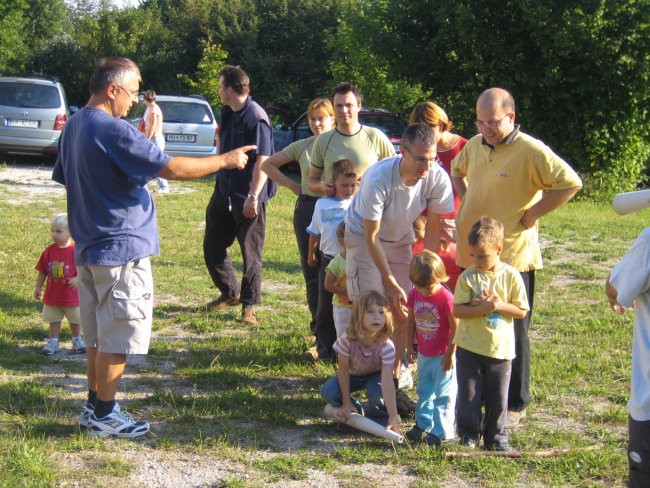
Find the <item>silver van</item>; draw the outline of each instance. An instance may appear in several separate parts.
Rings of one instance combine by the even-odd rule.
[[[163,113],[163,134],[165,141],[165,148],[164,152],[172,156],[183,156],[198,157],[211,156],[217,154],[218,148],[218,125],[210,106],[204,98],[197,95],[185,96],[163,95],[156,95],[156,103]],[[146,108],[146,104],[142,101],[132,107],[126,119],[131,125],[144,132],[144,122],[142,118]]]
[[[60,82],[56,78],[36,75],[15,75],[10,76],[0,76],[0,152],[33,155],[44,155],[54,157],[58,154],[58,140],[62,130],[70,116],[64,90]]]

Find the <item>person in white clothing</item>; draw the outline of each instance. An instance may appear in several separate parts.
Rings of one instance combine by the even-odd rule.
[[[650,487],[650,227],[646,227],[627,253],[612,270],[605,284],[605,290],[611,309],[623,313],[629,308],[635,307],[635,320],[633,336],[632,361],[632,376],[631,395],[628,403],[629,417],[629,440],[628,445],[629,487]]]
[[[162,130],[163,116],[161,109],[156,103],[156,93],[152,90],[146,90],[143,95],[146,108],[143,116],[145,132],[145,136],[150,140],[162,151],[164,151],[165,145],[165,141]],[[169,193],[169,189],[168,180],[161,177],[157,177],[158,186],[157,193]]]
[[[345,241],[347,246],[346,269],[348,294],[351,300],[366,290],[377,290],[385,294],[390,304],[395,321],[395,330],[392,338],[397,350],[394,375],[397,381],[400,376],[401,362],[405,352],[407,313],[407,293],[412,287],[409,277],[409,267],[412,256],[412,243],[414,238],[413,223],[424,210],[428,210],[425,231],[425,248],[433,252],[438,250],[441,228],[441,215],[451,212],[454,206],[450,176],[437,164],[435,132],[425,124],[413,124],[406,129],[403,135],[401,155],[387,158],[373,165],[365,172],[359,189],[346,215]],[[402,416],[413,412],[415,405],[400,389],[398,395],[398,407]]]

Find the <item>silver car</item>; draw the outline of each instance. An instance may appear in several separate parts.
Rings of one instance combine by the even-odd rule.
[[[56,78],[32,75],[19,75],[15,76],[0,76],[0,152],[20,154],[56,156],[58,152],[58,140],[62,130],[70,115],[63,87]]]
[[[207,101],[202,97],[193,95],[189,96],[157,95],[156,102],[163,114],[163,134],[165,141],[165,148],[164,152],[172,156],[183,156],[198,157],[211,156],[217,154],[218,146],[218,125],[211,108]],[[146,107],[143,101],[132,107],[127,117],[127,121],[140,130],[144,132],[144,122],[142,118]]]

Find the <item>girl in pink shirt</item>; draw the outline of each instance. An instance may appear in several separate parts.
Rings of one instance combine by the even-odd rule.
[[[333,346],[338,358],[338,371],[337,376],[330,378],[321,389],[321,395],[330,404],[338,408],[338,416],[346,421],[353,411],[364,414],[361,404],[351,397],[351,393],[365,388],[368,400],[367,416],[378,419],[383,422],[387,417],[387,428],[399,433],[395,388],[393,378],[393,369],[395,357],[395,347],[390,338],[393,331],[392,319],[385,297],[379,292],[371,290],[360,294],[353,303],[351,320],[346,333],[337,339]]]

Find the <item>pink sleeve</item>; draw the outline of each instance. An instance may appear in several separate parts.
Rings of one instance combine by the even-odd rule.
[[[382,347],[380,351],[380,356],[383,365],[393,365],[395,361],[395,347],[392,341],[388,340]]]
[[[343,337],[337,338],[333,346],[334,351],[338,354],[340,354],[346,357],[350,357],[350,344],[348,339],[346,335],[341,336]]]

